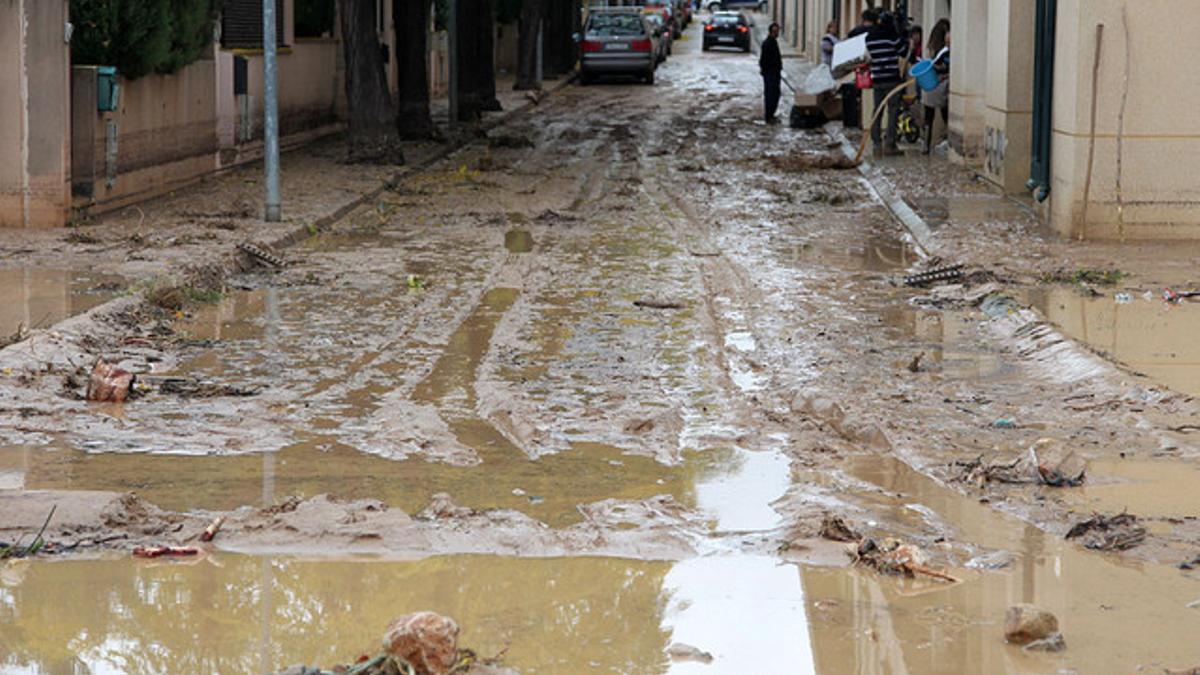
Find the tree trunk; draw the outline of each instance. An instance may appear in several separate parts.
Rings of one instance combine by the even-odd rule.
[[[341,0],[339,4],[342,38],[344,47],[346,92],[349,111],[348,137],[348,161],[355,163],[403,163],[403,157],[395,124],[396,112],[388,87],[385,69],[375,27],[375,0]]]
[[[543,38],[544,68],[544,76],[550,78],[556,78],[567,73],[574,64],[566,62],[569,57],[568,51],[564,44],[564,38],[567,43],[571,43],[571,33],[569,29],[570,11],[570,3],[563,0],[549,2],[546,8],[545,27]]]
[[[458,122],[474,122],[481,117],[482,105],[480,98],[479,69],[478,64],[480,57],[479,30],[482,8],[488,7],[486,0],[457,0],[456,27],[458,76],[457,80],[458,102]]]
[[[431,19],[431,0],[393,0],[393,15],[397,44],[396,54],[399,106],[395,122],[400,138],[423,139],[430,138],[434,131],[430,113],[428,73],[428,35]]]
[[[478,93],[481,109],[485,111],[501,111],[502,107],[496,96],[494,52],[495,31],[494,10],[491,0],[480,0],[479,53],[477,61]]]
[[[538,41],[540,24],[544,14],[544,0],[524,0],[519,23],[518,48],[518,68],[517,79],[513,89],[520,90],[541,90],[542,83],[538,75]]]

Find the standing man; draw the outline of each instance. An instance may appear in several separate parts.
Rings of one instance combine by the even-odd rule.
[[[901,59],[908,53],[909,39],[906,31],[898,31],[895,18],[889,13],[880,13],[867,32],[866,46],[870,55],[870,67],[874,99],[874,109],[877,113],[881,103],[894,88],[901,83]],[[884,136],[884,146],[880,146],[882,120],[870,128],[876,154],[896,155],[901,153],[896,144],[896,136],[900,106],[900,99],[894,96],[888,104]]]
[[[760,47],[760,55],[759,64],[764,83],[764,91],[765,105],[764,116],[767,124],[778,124],[776,113],[781,94],[780,85],[781,85],[782,59],[777,40],[780,28],[778,23],[772,23],[769,28],[769,34]]]

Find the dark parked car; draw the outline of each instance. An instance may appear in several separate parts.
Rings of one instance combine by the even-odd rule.
[[[583,34],[577,36],[580,43],[580,79],[582,84],[588,84],[598,76],[611,75],[628,75],[643,78],[649,85],[654,83],[658,46],[654,31],[637,6],[607,9],[595,9],[589,13]]]
[[[704,6],[712,13],[737,9],[750,9],[765,13],[768,6],[766,0],[705,0]]]
[[[746,52],[751,51],[751,38],[750,29],[752,25],[748,18],[743,14],[738,12],[717,12],[704,24],[702,48],[705,51],[718,46],[739,48]]]
[[[668,56],[672,53],[673,41],[672,33],[669,27],[667,27],[661,14],[655,11],[648,10],[644,12],[646,18],[651,25],[658,42],[657,48],[658,62],[660,63],[666,60]]]

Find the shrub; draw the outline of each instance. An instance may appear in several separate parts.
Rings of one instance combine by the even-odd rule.
[[[116,66],[122,75],[133,79],[151,73],[171,73],[198,59],[213,39],[213,28],[221,0],[70,0],[70,16],[75,28],[71,44],[72,62],[76,64],[109,65]]]

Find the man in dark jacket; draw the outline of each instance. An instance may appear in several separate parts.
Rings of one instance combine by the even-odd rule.
[[[776,112],[781,95],[780,84],[781,86],[782,59],[777,40],[780,29],[778,23],[772,23],[769,28],[769,36],[761,43],[759,64],[764,83],[765,110],[764,114],[767,124],[777,124]]]
[[[908,38],[906,34],[897,31],[895,22],[890,15],[881,15],[868,30],[866,44],[870,57],[870,66],[874,98],[875,113],[877,112],[884,98],[901,82],[901,61],[908,51]],[[900,102],[898,94],[888,104],[882,154],[898,154],[896,135],[900,110]],[[876,153],[880,152],[881,121],[870,128]]]

